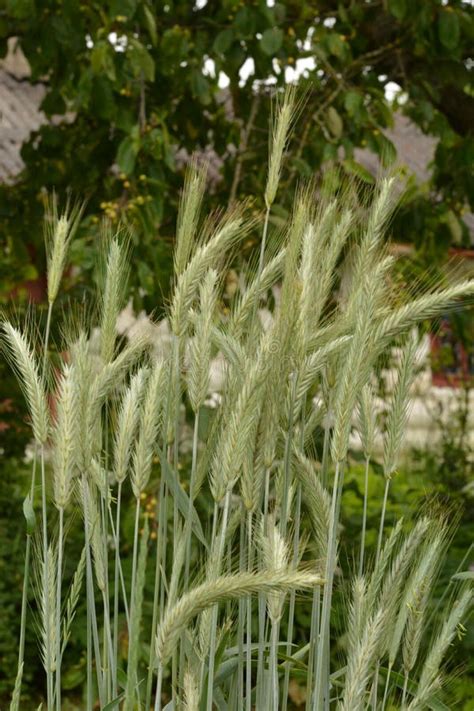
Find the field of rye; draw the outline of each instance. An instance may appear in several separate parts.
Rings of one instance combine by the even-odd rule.
[[[208,217],[200,215],[207,172],[195,162],[189,167],[177,221],[173,292],[167,313],[172,337],[169,352],[157,358],[146,338],[118,339],[115,325],[126,300],[127,272],[134,264],[124,231],[109,236],[97,303],[63,312],[62,341],[50,356],[50,324],[80,209],[59,210],[53,199],[47,216],[48,316],[45,326],[2,318],[2,347],[22,386],[29,411],[34,447],[30,492],[24,502],[27,529],[17,676],[9,710],[23,709],[24,645],[39,645],[44,671],[44,687],[37,690],[43,711],[64,709],[65,654],[80,601],[86,605],[84,710],[285,711],[292,707],[288,691],[295,678],[305,691],[305,711],[446,710],[439,698],[445,660],[465,624],[473,601],[472,572],[460,570],[434,609],[431,596],[450,544],[456,517],[436,504],[391,527],[385,525],[387,498],[396,478],[418,352],[415,324],[439,315],[474,293],[474,281],[464,281],[417,294],[395,292],[391,275],[395,260],[386,250],[384,236],[396,205],[393,180],[385,177],[361,205],[350,190],[317,200],[311,184],[297,190],[290,222],[276,235],[268,230],[288,138],[295,114],[294,95],[289,91],[276,108],[271,138],[263,220],[254,217],[248,203],[236,204]],[[360,435],[365,461],[365,494],[359,546],[352,551],[352,575],[340,575],[341,502],[350,435],[354,427]],[[379,501],[380,519],[375,554],[365,552],[370,465],[375,437],[383,438],[384,497]],[[262,236],[259,260],[245,269],[228,313],[220,308],[226,272],[240,242],[258,230]],[[395,386],[382,422],[374,405],[378,370],[394,343],[401,349]],[[225,362],[224,383],[206,428],[200,427],[207,404],[211,361],[218,352]],[[311,611],[304,645],[295,634],[296,609],[304,603]],[[151,536],[142,501],[149,491],[156,492],[156,535]],[[180,432],[186,419],[193,429],[191,464],[184,466]],[[70,532],[79,519],[82,543],[71,577]],[[123,527],[123,503],[134,508],[133,536],[128,541]],[[335,301],[342,261],[350,268],[350,284]],[[332,652],[336,631],[344,640],[344,655]],[[124,569],[122,556],[125,542],[131,549],[131,568]],[[343,599],[344,619],[334,619],[335,601]],[[143,625],[144,604],[152,609],[152,625]],[[324,430],[322,445],[315,448],[315,428]],[[263,324],[259,313],[264,303],[272,317]],[[118,650],[124,634],[127,640],[126,661]],[[144,580],[151,575],[155,583],[150,596]],[[33,610],[27,603],[30,588],[36,596]]]

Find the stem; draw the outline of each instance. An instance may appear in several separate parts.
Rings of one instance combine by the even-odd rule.
[[[407,689],[409,677],[409,673],[406,671],[405,673],[403,689],[402,696],[402,705],[401,703],[402,708],[405,708],[406,703],[406,699]]]
[[[156,550],[155,573],[153,603],[153,607],[148,667],[146,693],[145,709],[150,709],[153,678],[153,671],[155,658],[154,651],[154,640],[157,627],[158,619],[160,567],[161,559],[162,526],[161,503],[164,497],[164,489],[165,485],[163,476],[161,476],[160,483],[160,487],[157,505],[157,511],[158,533],[156,543]]]
[[[23,675],[24,650],[25,646],[27,609],[29,581],[31,552],[31,535],[27,534],[26,541],[24,570],[22,596],[19,647],[18,660],[17,675]],[[33,506],[37,456],[35,444],[35,450],[32,467],[32,474],[30,488],[30,499]]]
[[[63,535],[64,513],[63,507],[59,508],[59,523],[58,546],[57,569],[56,609],[56,707],[57,711],[61,711],[61,593],[62,571],[63,545]]]
[[[306,711],[310,711],[312,700],[313,678],[315,672],[317,663],[316,650],[317,652],[316,643],[318,635],[319,625],[320,602],[321,592],[321,587],[317,586],[313,592],[312,611],[311,617],[310,638],[310,643],[308,661],[308,668],[306,688],[307,688]]]
[[[281,533],[284,539],[286,537],[288,517],[288,494],[291,482],[291,458],[292,440],[294,427],[293,416],[293,407],[296,394],[296,386],[297,382],[296,373],[290,376],[292,381],[291,385],[290,408],[290,420],[285,443],[284,462],[284,478],[283,493],[281,507],[281,518],[280,523]]]
[[[122,488],[122,480],[118,484],[117,499],[115,537],[115,558],[114,581],[114,609],[113,632],[113,651],[116,669],[118,665],[118,627],[119,605],[119,577],[120,555],[120,528]],[[113,695],[115,699],[117,695],[118,685],[117,675],[114,673],[113,682]]]
[[[384,524],[389,490],[390,482],[390,478],[386,477],[384,495],[380,522],[378,538],[375,565],[378,562],[380,555],[382,544]]]
[[[161,662],[158,666],[157,683],[156,689],[155,702],[154,711],[161,711],[161,693],[163,673],[163,668]]]
[[[364,488],[363,516],[361,538],[361,544],[359,566],[359,578],[363,573],[364,561],[366,528],[367,518],[368,490],[369,464],[370,460],[369,456],[366,456],[365,465]]]
[[[192,513],[197,465],[198,437],[200,408],[195,412],[193,438],[192,458],[191,475],[190,479],[189,500],[188,513],[185,525],[185,542],[186,546],[184,584],[183,593],[187,592],[189,583],[189,572],[191,552],[192,532]]]
[[[177,389],[175,395],[174,428],[173,453],[173,464],[179,484],[179,470],[178,466],[179,456],[179,421],[181,396],[180,389],[180,343],[178,335],[174,335],[173,339],[174,357],[175,381]],[[178,538],[178,518],[179,514],[176,497],[173,497],[173,548],[175,553]]]
[[[279,628],[279,622],[275,620],[276,621],[272,621],[271,628],[270,655],[270,671],[271,677],[272,699],[272,705],[271,707],[273,711],[278,711],[279,701],[279,691],[278,668],[278,656],[277,649],[278,651]]]
[[[91,702],[92,692],[92,642],[94,647],[96,660],[97,682],[100,704],[101,708],[104,704],[104,695],[102,669],[97,623],[94,594],[93,574],[90,545],[90,534],[88,522],[90,514],[89,511],[89,503],[84,495],[83,507],[84,505],[84,521],[86,552],[86,578],[87,600],[88,651],[88,703]],[[83,473],[84,491],[86,491],[85,482],[85,476]]]
[[[131,594],[131,607],[133,610],[133,597],[135,588],[136,578],[137,559],[138,543],[139,516],[140,514],[140,498],[137,496],[136,501],[135,517],[133,546],[132,567]]]
[[[268,228],[271,206],[267,204],[265,215],[260,250],[258,268],[257,267],[256,283],[258,287],[263,269]],[[252,313],[250,323],[250,331],[252,331],[254,324],[258,306],[257,299],[255,299],[252,310]]]
[[[47,525],[46,487],[44,449],[44,444],[41,445],[41,472],[42,494],[42,530],[43,548],[44,574],[46,583],[50,580],[49,569],[48,540]],[[52,710],[53,702],[52,656],[49,622],[50,618],[49,599],[49,594],[45,595],[46,637],[46,660],[47,692],[47,705],[48,711]]]
[[[339,493],[341,487],[340,478],[341,463],[337,461],[336,466],[333,489],[327,559],[320,630],[319,639],[319,647],[316,668],[314,702],[313,707],[314,711],[323,711],[329,691],[329,672],[324,677],[324,671],[328,672],[329,656],[330,618],[334,572],[336,561],[337,527],[337,513]]]
[[[246,692],[245,696],[246,700],[246,711],[251,711],[252,687],[251,647],[252,637],[252,600],[250,594],[246,601]],[[247,511],[247,568],[250,572],[252,568],[252,554],[253,550],[252,543],[252,511]]]
[[[246,617],[248,597],[246,598],[240,598],[238,602],[238,658],[237,681],[237,698],[244,699],[244,638],[246,627]],[[242,502],[241,509],[239,552],[239,571],[244,572],[248,568],[246,538],[246,511]]]
[[[300,485],[298,485],[297,494],[295,525],[295,529],[293,545],[293,555],[292,568],[297,569],[300,538],[301,498],[302,494]],[[296,590],[290,591],[290,598],[288,618],[288,628],[287,635],[286,656],[291,657],[294,621],[296,595]],[[282,696],[282,711],[286,711],[288,703],[289,682],[291,666],[290,663],[286,663],[285,668],[283,689]]]
[[[389,664],[386,679],[383,698],[382,703],[381,711],[385,711],[386,702],[388,697],[389,682],[392,668],[392,664]]]
[[[213,697],[214,671],[216,644],[218,604],[213,607],[212,614],[209,653],[208,676],[206,711],[212,711]],[[223,515],[221,524],[221,528],[218,546],[218,553],[217,558],[218,564],[220,567],[224,551],[225,537],[227,526],[230,503],[231,491],[229,490],[225,494]]]

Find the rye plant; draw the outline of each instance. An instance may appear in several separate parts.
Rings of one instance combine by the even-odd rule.
[[[157,357],[146,338],[118,339],[115,325],[126,295],[126,276],[131,257],[123,234],[106,235],[107,253],[95,312],[77,328],[65,323],[61,355],[50,356],[50,323],[78,210],[59,216],[55,201],[48,215],[48,317],[44,333],[2,319],[3,346],[22,386],[29,410],[35,449],[31,489],[25,501],[27,535],[17,678],[9,709],[20,709],[29,580],[36,595],[36,623],[45,675],[44,709],[62,709],[64,650],[72,633],[79,599],[87,601],[85,708],[210,711],[214,709],[273,711],[288,708],[290,681],[295,674],[306,692],[306,711],[433,708],[443,676],[443,661],[472,604],[473,589],[465,582],[443,599],[443,620],[435,627],[429,623],[431,594],[451,537],[449,520],[437,510],[387,531],[385,515],[390,486],[394,486],[419,346],[411,331],[419,321],[438,315],[474,293],[474,281],[464,281],[413,297],[393,290],[384,238],[394,208],[393,179],[382,179],[370,199],[357,203],[349,190],[330,199],[318,196],[311,185],[297,191],[291,218],[282,234],[271,234],[271,210],[277,194],[296,102],[291,91],[277,107],[272,128],[260,256],[255,267],[244,271],[230,310],[222,308],[223,284],[232,253],[250,233],[259,234],[260,226],[245,202],[202,219],[206,172],[193,161],[186,178],[177,223],[174,286],[168,316],[172,336],[169,350]],[[340,553],[341,501],[352,430],[359,431],[366,463],[361,543],[353,576],[343,580]],[[370,558],[365,546],[368,490],[376,438],[382,441],[385,485],[376,554]],[[402,342],[402,354],[384,422],[375,407],[374,374],[393,344]],[[207,427],[200,427],[208,406],[211,361],[218,355],[225,363],[223,384]],[[123,492],[134,505],[131,574],[124,574]],[[64,561],[70,558],[69,521],[80,519],[83,550],[71,580],[66,579]],[[345,660],[333,654],[336,631],[333,602],[341,594],[346,603]],[[304,598],[312,613],[305,644],[297,646],[294,611]],[[152,542],[142,502],[148,492],[156,492],[156,544]],[[192,431],[191,462],[181,444],[188,412]],[[342,269],[352,276],[343,298],[334,299]],[[126,663],[119,655],[119,635],[129,639]],[[145,604],[151,611],[151,630],[143,627]],[[314,447],[316,428],[325,434],[320,450]],[[41,526],[35,527],[34,509],[40,510]],[[272,317],[261,319],[262,304]]]

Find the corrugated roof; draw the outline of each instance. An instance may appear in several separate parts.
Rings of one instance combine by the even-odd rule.
[[[26,80],[16,78],[7,71],[0,69],[0,182],[12,182],[24,166],[20,153],[22,144],[27,140],[31,132],[36,130],[47,120],[39,108],[46,91],[43,84],[31,84]]]

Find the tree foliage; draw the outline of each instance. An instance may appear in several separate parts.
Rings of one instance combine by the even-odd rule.
[[[282,189],[273,212],[274,223],[285,213],[289,185],[316,173],[332,183],[339,179],[335,167],[368,183],[373,178],[355,157],[355,148],[367,148],[380,156],[385,167],[393,163],[397,152],[385,133],[399,108],[425,132],[438,137],[431,181],[420,188],[411,183],[395,225],[398,235],[433,253],[469,238],[461,213],[474,205],[474,181],[470,167],[474,157],[474,100],[471,75],[474,18],[471,5],[460,0],[412,2],[405,0],[323,0],[317,4],[292,0],[268,6],[266,1],[211,0],[207,2],[136,0],[8,0],[0,16],[0,42],[5,53],[8,37],[16,37],[31,67],[31,81],[45,82],[48,90],[41,107],[48,117],[61,117],[33,134],[21,150],[26,168],[14,185],[0,187],[5,289],[35,274],[45,189],[88,198],[88,205],[72,258],[86,272],[95,264],[101,216],[130,224],[134,236],[136,265],[133,276],[149,307],[157,304],[157,285],[169,271],[170,242],[185,158],[194,150],[206,151],[211,162],[208,206],[243,195],[255,195],[255,209],[261,207],[273,83],[280,87],[306,59],[306,68],[300,79],[304,96],[299,130],[292,138]],[[389,103],[384,90],[389,81],[400,85],[399,98]],[[254,71],[245,80],[243,66]],[[225,77],[229,85],[223,90],[219,85]]]

